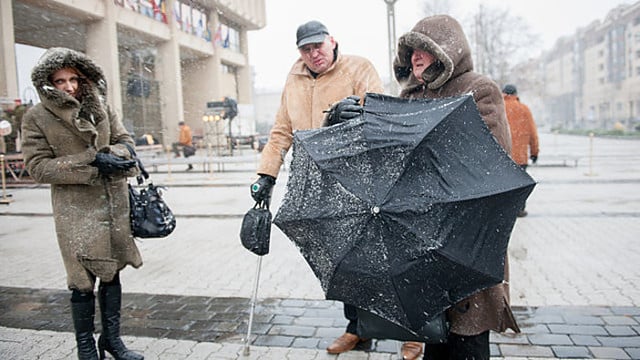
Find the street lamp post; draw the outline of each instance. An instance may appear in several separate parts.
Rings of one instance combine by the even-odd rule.
[[[394,6],[397,0],[384,0],[387,6],[387,14],[388,36],[389,64],[389,79],[390,93],[395,96],[399,95],[398,94],[397,83],[396,84],[393,68],[393,62],[395,55],[395,45],[396,41],[395,26],[395,13]]]

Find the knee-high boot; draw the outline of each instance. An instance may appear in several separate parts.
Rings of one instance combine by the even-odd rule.
[[[126,348],[120,336],[120,321],[121,299],[122,293],[120,284],[108,285],[104,285],[100,283],[98,291],[98,298],[101,311],[102,331],[98,341],[98,347],[100,354],[100,360],[105,358],[105,351],[109,352],[116,360],[144,360],[143,356]]]
[[[93,293],[81,293],[74,289],[71,299],[71,308],[77,346],[77,352],[79,360],[97,360],[98,358],[94,337],[95,299]]]

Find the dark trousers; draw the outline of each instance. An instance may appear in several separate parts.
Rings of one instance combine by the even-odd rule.
[[[172,150],[177,158],[178,157],[181,155],[181,152],[184,147],[184,145],[180,143],[176,142],[174,143],[172,143]]]
[[[357,309],[355,306],[344,303],[343,306],[343,310],[345,318],[349,321],[346,330],[346,332],[357,335]]]
[[[490,360],[489,330],[478,335],[472,336],[464,336],[452,333],[447,337],[447,343],[443,344],[425,344],[424,357],[425,360]]]

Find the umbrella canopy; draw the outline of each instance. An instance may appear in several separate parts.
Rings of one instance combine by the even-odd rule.
[[[402,99],[376,94],[367,94],[362,118],[330,127],[295,132],[294,151],[285,198],[273,222],[295,243],[321,283],[327,299],[339,300],[359,307],[404,327],[417,334],[427,321],[470,294],[503,281],[507,244],[518,212],[535,185],[530,176],[514,163],[495,140],[479,114],[472,95],[441,99]]]

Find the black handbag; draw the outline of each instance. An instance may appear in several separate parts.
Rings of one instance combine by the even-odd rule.
[[[256,203],[245,215],[242,222],[240,233],[241,244],[248,250],[260,256],[268,254],[269,250],[272,215],[267,206],[264,202]]]
[[[357,308],[357,318],[358,316],[357,329],[358,335],[363,338],[389,339],[403,341],[410,341],[434,344],[442,343],[446,342],[449,331],[449,323],[444,312],[439,314],[434,318],[428,322],[416,333],[411,332],[403,327],[396,324],[363,309]]]
[[[176,220],[171,210],[164,200],[162,194],[162,188],[156,186],[149,180],[147,186],[139,190],[129,184],[130,218],[132,235],[139,238],[162,238],[167,236],[173,232],[176,226]],[[149,174],[144,168],[140,160],[136,155],[136,160],[138,164],[141,174],[136,177],[138,186],[142,185],[144,181],[149,179]]]

